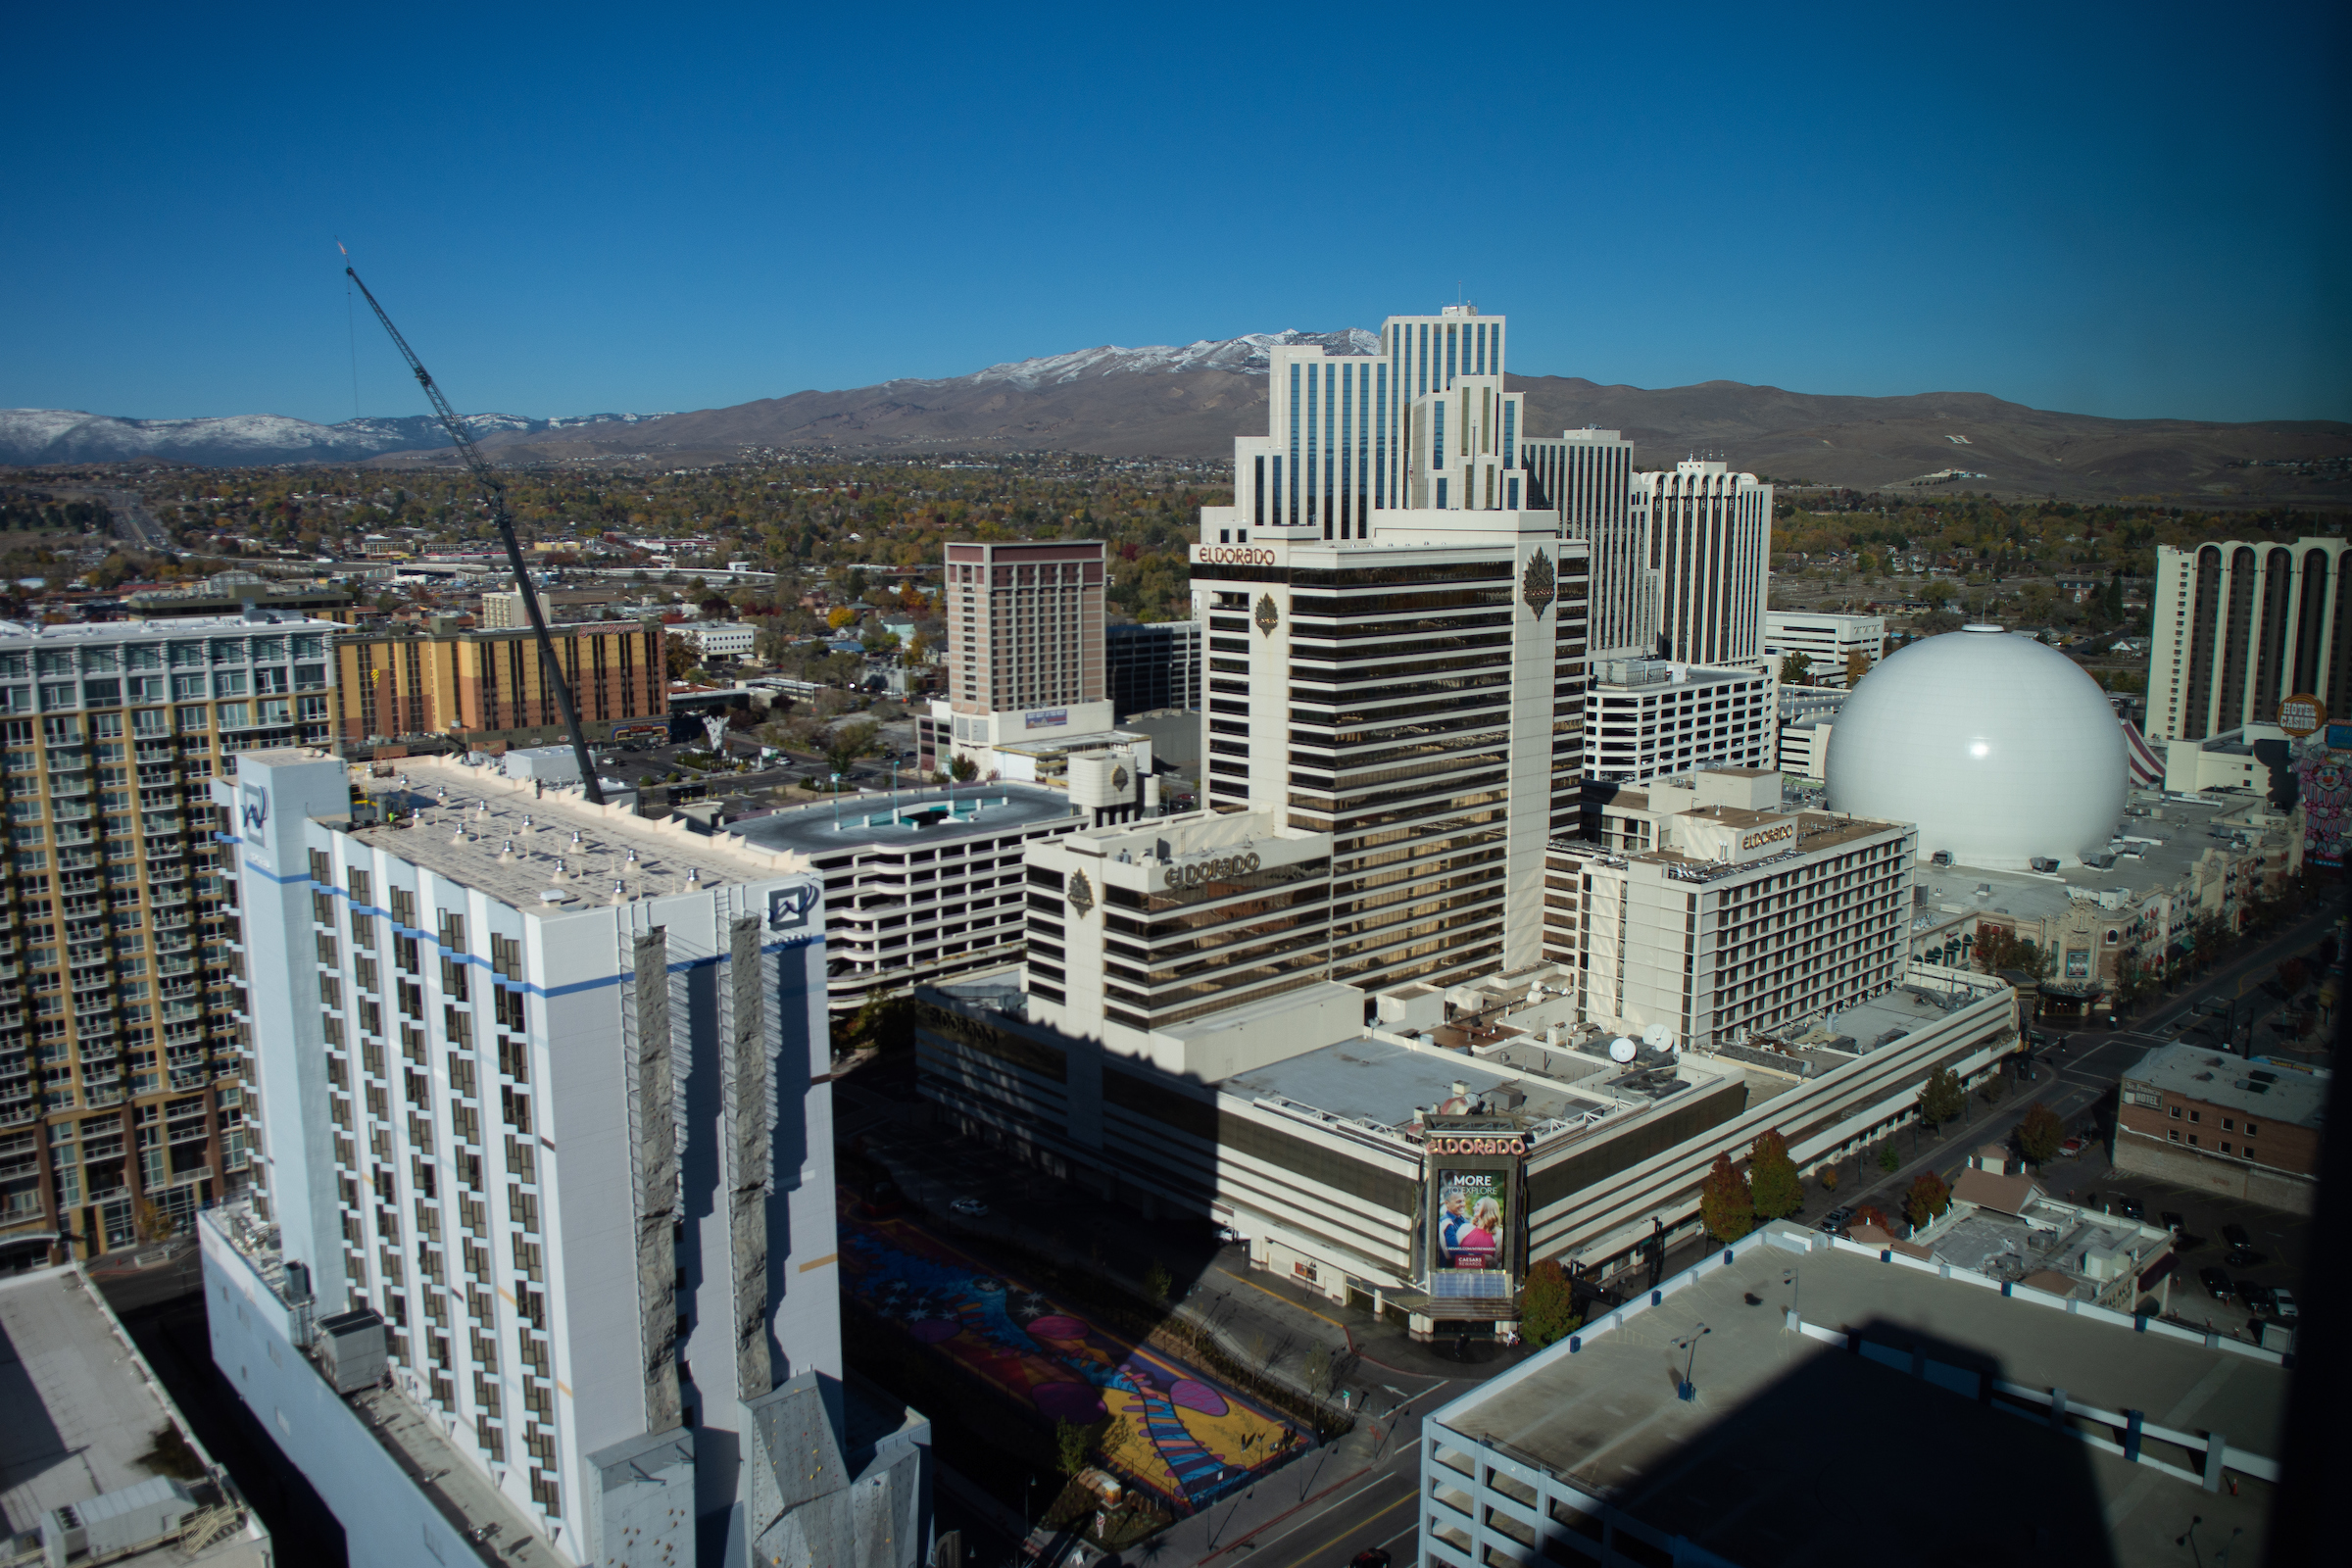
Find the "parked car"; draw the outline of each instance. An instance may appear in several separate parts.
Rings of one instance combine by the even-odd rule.
[[[2160,1221],[2178,1237],[2184,1232],[2184,1218],[2179,1211],[2164,1210],[2160,1212]]]
[[[2065,1158],[2075,1158],[2081,1156],[2088,1146],[2086,1140],[2080,1136],[2069,1136],[2059,1147],[2059,1156]]]
[[[2277,1287],[2272,1290],[2272,1314],[2276,1320],[2285,1323],[2293,1323],[2299,1317],[2299,1309],[2291,1289],[2284,1287]]]
[[[2250,1235],[2243,1226],[2235,1223],[2227,1223],[2220,1227],[2221,1236],[2227,1245],[2235,1250],[2249,1249],[2252,1245]]]
[[[987,1204],[979,1199],[970,1197],[961,1197],[952,1200],[949,1205],[952,1212],[968,1217],[985,1217],[990,1212]]]
[[[2121,1213],[2135,1221],[2144,1220],[2145,1215],[2144,1204],[2138,1198],[2125,1197],[2119,1200],[2118,1206]]]
[[[2266,1260],[2264,1254],[2249,1248],[2236,1248],[2226,1254],[2224,1261],[2230,1267],[2242,1270],[2260,1266]]]
[[[1817,1225],[1817,1229],[1828,1235],[1837,1236],[1844,1235],[1856,1211],[1853,1205],[1839,1205],[1824,1215]]]
[[[2259,1282],[2241,1281],[2237,1284],[2237,1295],[2252,1313],[2265,1316],[2275,1315],[2275,1299],[2272,1288]]]
[[[2218,1300],[2228,1300],[2232,1294],[2232,1285],[2229,1275],[2221,1267],[2209,1265],[2199,1271],[2198,1279],[2212,1298]]]

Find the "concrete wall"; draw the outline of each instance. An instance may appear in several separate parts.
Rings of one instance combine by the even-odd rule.
[[[250,1264],[208,1225],[200,1226],[205,1298],[213,1356],[287,1459],[308,1479],[343,1529],[351,1568],[416,1568],[421,1564],[472,1564],[481,1561],[475,1547],[414,1485],[350,1405],[338,1396],[292,1343],[288,1311]]]
[[[2316,1200],[2316,1183],[2312,1180],[2172,1145],[2122,1129],[2115,1140],[2113,1161],[2116,1168],[2295,1213],[2312,1214]]]

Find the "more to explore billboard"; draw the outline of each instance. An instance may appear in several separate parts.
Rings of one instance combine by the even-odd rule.
[[[1433,1236],[1436,1267],[1462,1270],[1494,1270],[1508,1268],[1507,1242],[1512,1181],[1507,1169],[1440,1169],[1435,1182],[1437,1204]]]

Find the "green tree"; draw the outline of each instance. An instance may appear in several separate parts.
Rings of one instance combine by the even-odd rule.
[[[971,781],[977,776],[978,766],[967,755],[958,754],[952,759],[946,771],[955,782],[967,783]]]
[[[1522,1292],[1521,1332],[1529,1347],[1540,1348],[1565,1338],[1581,1326],[1582,1318],[1575,1311],[1572,1285],[1568,1272],[1557,1258],[1546,1258],[1536,1263],[1530,1271]]]
[[[1750,1151],[1749,1177],[1754,1214],[1765,1219],[1781,1218],[1798,1211],[1803,1201],[1801,1179],[1781,1132],[1769,1129],[1756,1137]]]
[[[1957,1119],[1965,1109],[1966,1094],[1956,1072],[1947,1067],[1936,1070],[1922,1085],[1918,1097],[1919,1111],[1922,1121],[1934,1129]]]
[[[1729,1152],[1719,1153],[1702,1185],[1700,1214],[1703,1228],[1718,1241],[1730,1243],[1747,1234],[1755,1227],[1755,1206],[1748,1183],[1734,1167]]]
[[[1167,1300],[1172,1287],[1172,1279],[1167,1269],[1158,1260],[1153,1260],[1147,1269],[1143,1281],[1148,1297],[1155,1302]]]
[[[1086,1468],[1089,1456],[1094,1445],[1094,1431],[1092,1427],[1057,1419],[1054,1431],[1056,1468],[1062,1476],[1073,1478]]]
[[[873,752],[878,744],[879,726],[868,719],[840,725],[831,731],[824,744],[824,754],[831,772],[846,774],[857,760]]]
[[[1800,686],[1810,684],[1810,661],[1808,656],[1801,652],[1792,652],[1785,657],[1779,670],[1779,680],[1782,685]]]
[[[2046,1103],[2038,1101],[2029,1107],[2017,1131],[2018,1147],[2025,1159],[2038,1166],[2054,1157],[2065,1136],[2065,1126],[2062,1118]]]
[[[1889,1141],[1881,1145],[1878,1154],[1878,1163],[1883,1172],[1891,1173],[1897,1169],[1900,1163],[1900,1156],[1893,1142]]]
[[[1905,1211],[1914,1227],[1924,1226],[1946,1211],[1950,1205],[1950,1189],[1941,1177],[1932,1171],[1920,1173],[1911,1186],[1905,1199]]]

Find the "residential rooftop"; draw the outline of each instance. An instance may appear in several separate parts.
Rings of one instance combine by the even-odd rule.
[[[189,1555],[175,1537],[119,1562],[190,1562],[226,1568],[268,1568],[269,1537],[183,1423],[136,1348],[78,1265],[37,1271],[0,1280],[0,1389],[5,1389],[7,1419],[0,1423],[0,1508],[12,1539],[41,1532],[44,1515],[136,1488],[162,1493],[157,1481],[175,1481],[201,1509],[223,1508],[230,1516],[207,1521],[227,1526],[220,1538]]]
[[[2258,1560],[2273,1483],[2254,1478],[2279,1458],[2287,1376],[2278,1356],[2170,1329],[2136,1332],[2132,1318],[2022,1289],[2012,1296],[1986,1282],[1776,1226],[1666,1282],[1656,1305],[1648,1295],[1435,1413],[1428,1430],[1441,1448],[1456,1433],[1740,1568],[1884,1562],[1921,1552],[1922,1530],[1936,1532],[1935,1561],[2146,1562],[2178,1558],[2173,1543],[2195,1512],[2216,1544],[2243,1528],[2235,1549]],[[2143,1411],[2148,1423],[2192,1437],[2223,1434],[2241,1486],[2202,1491],[2203,1450],[2148,1436],[2141,1452],[2190,1472],[2189,1478],[2131,1462],[2049,1419],[2052,1389],[2076,1411]]]
[[[2270,1121],[2317,1129],[2323,1125],[2330,1075],[2326,1069],[2300,1070],[2248,1060],[2184,1043],[2152,1048],[2135,1063],[2124,1070],[2123,1078],[2164,1093],[2240,1111]]]

